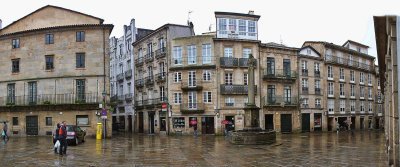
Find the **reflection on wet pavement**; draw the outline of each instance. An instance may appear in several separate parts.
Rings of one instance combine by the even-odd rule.
[[[387,166],[386,155],[384,149],[384,133],[380,131],[364,131],[353,134],[345,132],[339,133],[319,133],[287,134],[277,135],[277,143],[272,145],[244,146],[229,144],[224,136],[172,136],[136,135],[119,136],[103,141],[91,139],[77,146],[68,146],[67,156],[60,156],[54,153],[51,137],[35,137],[11,138],[8,142],[3,140],[0,146],[0,166]]]

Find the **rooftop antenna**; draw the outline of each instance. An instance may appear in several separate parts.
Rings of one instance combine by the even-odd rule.
[[[283,45],[283,42],[281,34],[280,37],[280,44]]]
[[[190,21],[191,23],[190,18],[190,14],[194,11],[190,10],[189,9],[188,14],[187,24],[190,25]]]
[[[209,28],[210,33],[212,29],[212,25],[214,24],[210,24],[209,27]]]

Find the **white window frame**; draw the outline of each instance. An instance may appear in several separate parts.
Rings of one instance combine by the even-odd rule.
[[[350,83],[354,83],[355,81],[355,72],[352,70],[350,70]]]
[[[373,109],[372,102],[369,102],[368,105],[368,111],[369,113],[373,113]]]
[[[233,73],[225,73],[225,85],[233,85]]]
[[[243,58],[249,58],[249,56],[252,52],[251,53],[251,48],[243,48]]]
[[[231,47],[225,47],[224,50],[224,57],[234,58],[233,57],[233,48]]]
[[[341,114],[345,114],[345,100],[340,100],[340,112]]]
[[[372,78],[371,74],[366,75],[369,77],[367,77],[368,79],[368,85],[371,86],[372,86]]]
[[[360,72],[360,85],[364,85],[364,73],[362,72]]]
[[[226,97],[225,100],[225,106],[233,107],[234,105],[234,98],[232,97]],[[230,105],[227,105],[228,104]]]
[[[352,99],[350,102],[350,111],[353,115],[355,112],[355,107],[356,109],[355,103],[354,99],[353,101]]]
[[[344,73],[344,68],[340,68],[340,76],[339,81],[344,82],[345,82],[345,73],[344,75],[345,71]]]
[[[182,82],[182,72],[174,72],[174,83],[177,83]]]
[[[327,109],[328,107],[328,114],[334,114],[334,100],[332,99],[328,99],[328,103],[326,104],[328,104]]]
[[[333,67],[332,66],[328,66],[328,71],[327,69],[328,73],[328,80],[333,80]]]
[[[365,113],[365,110],[364,101],[360,101],[360,113]]]
[[[187,48],[188,61],[188,65],[198,64],[197,63],[197,59],[196,50],[196,45],[188,45]]]
[[[364,98],[365,94],[364,86],[360,86],[360,99],[364,99],[365,97]]]
[[[368,99],[371,100],[372,100],[372,87],[368,87]]]
[[[244,85],[248,85],[248,75],[246,72],[243,76],[243,79]]]
[[[354,99],[355,97],[355,85],[351,84],[350,87],[351,91],[350,92],[350,98]]]
[[[204,92],[203,93],[203,102],[206,103],[212,103],[212,92],[210,91],[206,91]]]
[[[203,44],[202,47],[202,58],[203,64],[210,64],[211,62],[211,44]]]
[[[203,78],[203,81],[211,81],[211,71],[203,71],[203,76],[202,74]]]
[[[316,109],[318,105],[319,106],[321,107],[321,99],[317,99],[319,98],[315,99],[315,107]]]
[[[340,85],[340,98],[345,98],[345,86],[342,82]]]
[[[328,82],[328,97],[334,97],[334,92],[333,94],[334,90],[334,83],[332,82]]]
[[[176,65],[182,65],[182,47],[180,46],[174,46],[173,51],[174,51],[173,64]]]

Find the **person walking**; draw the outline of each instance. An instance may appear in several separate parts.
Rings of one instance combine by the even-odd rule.
[[[9,136],[7,134],[8,127],[6,122],[4,122],[3,130],[4,134],[4,141],[6,136],[8,141],[9,140]]]
[[[60,127],[60,123],[57,123],[57,127],[55,132],[55,136],[56,142],[54,143],[60,142],[59,139],[59,133]],[[57,148],[59,147],[54,147],[54,152],[57,153]]]
[[[336,121],[336,125],[337,135],[339,132],[340,128],[340,124],[337,122]]]
[[[196,125],[193,125],[194,131],[194,135],[196,138],[197,134],[197,124],[195,124]]]
[[[66,123],[67,122],[63,121],[61,127],[60,125],[59,134],[59,138],[60,144],[59,155],[61,155],[66,154],[67,148],[67,138],[66,140],[67,136]],[[64,147],[64,151],[63,149]]]

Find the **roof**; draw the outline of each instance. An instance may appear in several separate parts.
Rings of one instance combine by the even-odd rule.
[[[259,15],[254,15],[241,13],[225,12],[221,12],[217,11],[216,10],[215,15],[228,15],[239,16],[250,17],[259,19],[261,16]]]
[[[139,39],[138,39],[132,44],[135,45],[143,40],[148,37],[162,30],[163,29],[170,27],[168,26],[173,26],[186,27],[190,28],[190,26],[183,25],[173,24],[167,23],[148,34]],[[144,28],[143,30],[145,30]]]
[[[352,54],[353,54],[369,58],[374,59],[376,58],[372,56],[367,54],[356,51],[342,46],[331,43],[324,41],[306,41],[302,44],[304,45],[306,43],[320,43],[330,48],[332,48],[348,52]]]
[[[101,24],[105,21],[103,19],[90,15],[76,11],[60,7],[51,5],[47,5],[34,11],[15,21],[3,28],[1,29],[5,29],[10,26],[31,15],[37,12],[46,8],[51,7],[59,9],[68,11],[79,14],[90,17],[97,19],[101,20],[100,21],[100,25]]]
[[[348,40],[342,45],[343,47],[348,43],[354,43],[354,44],[368,48],[369,48],[369,46],[362,44],[361,43],[350,40]]]
[[[82,24],[80,25],[75,25],[59,26],[49,27],[43,28],[33,29],[22,31],[16,32],[5,34],[0,35],[0,38],[3,37],[15,35],[31,32],[40,31],[50,30],[55,29],[72,28],[90,27],[107,27],[113,29],[113,25],[111,24]]]
[[[260,46],[263,47],[269,47],[278,48],[292,50],[297,50],[295,51],[299,50],[299,48],[293,47],[289,47],[282,44],[274,43],[275,42],[271,42],[267,43],[260,43]]]

